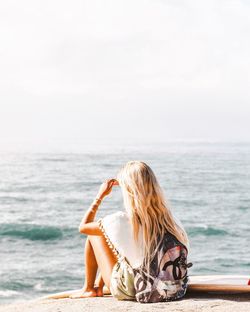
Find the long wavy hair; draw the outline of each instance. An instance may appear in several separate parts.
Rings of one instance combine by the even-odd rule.
[[[141,226],[143,238],[143,243],[144,265],[148,273],[150,261],[154,258],[158,247],[160,245],[166,232],[167,231],[173,235],[182,243],[187,247],[189,244],[187,234],[175,221],[162,190],[152,169],[145,163],[141,161],[129,161],[121,168],[117,175],[117,179],[122,191],[125,208],[130,218],[132,224],[133,234],[136,243],[138,241],[138,237],[140,226]]]

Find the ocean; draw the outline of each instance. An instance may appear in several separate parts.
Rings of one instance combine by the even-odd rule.
[[[78,226],[86,210],[96,195],[100,185],[105,179],[114,177],[122,165],[129,160],[141,160],[149,164],[154,171],[176,217],[180,219],[189,235],[190,247],[189,261],[193,262],[193,267],[189,270],[189,275],[206,274],[250,274],[250,233],[249,229],[250,211],[250,143],[192,142],[173,142],[164,144],[150,144],[142,146],[132,145],[125,147],[112,146],[108,148],[102,147],[78,152],[18,153],[0,153],[0,272],[0,304],[39,297],[47,294],[81,287],[84,280],[84,244],[86,237],[78,233]],[[99,209],[97,217],[101,217],[113,212],[124,209],[120,189],[116,186],[111,195],[105,198]]]

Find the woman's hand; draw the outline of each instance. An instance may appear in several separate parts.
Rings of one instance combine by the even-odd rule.
[[[107,179],[100,187],[97,197],[101,199],[102,199],[106,196],[111,193],[112,187],[115,185],[119,185],[118,181],[115,179]]]

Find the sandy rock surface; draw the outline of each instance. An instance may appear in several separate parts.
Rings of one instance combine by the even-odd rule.
[[[119,301],[109,296],[96,298],[74,299],[40,299],[12,304],[8,305],[0,306],[0,312],[70,312],[107,312],[105,311],[114,312],[124,311],[151,312],[165,311],[172,312],[188,312],[193,311],[206,312],[210,311],[217,312],[250,312],[250,294],[246,295],[229,295],[225,296],[213,295],[207,295],[187,296],[183,299],[179,301],[150,304],[142,304],[131,301]]]

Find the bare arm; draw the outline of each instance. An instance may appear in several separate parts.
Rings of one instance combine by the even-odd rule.
[[[79,226],[79,232],[83,234],[92,235],[102,235],[102,231],[101,231],[97,222],[94,222],[95,216],[100,203],[102,203],[101,202],[100,198],[99,201],[95,200],[93,202],[89,208],[86,212]]]
[[[79,232],[83,234],[92,235],[102,235],[102,232],[99,227],[98,223],[94,221],[96,213],[100,204],[104,197],[108,195],[111,192],[113,185],[119,185],[116,179],[109,179],[104,182],[101,186],[96,198],[92,203],[86,212],[79,226]]]

